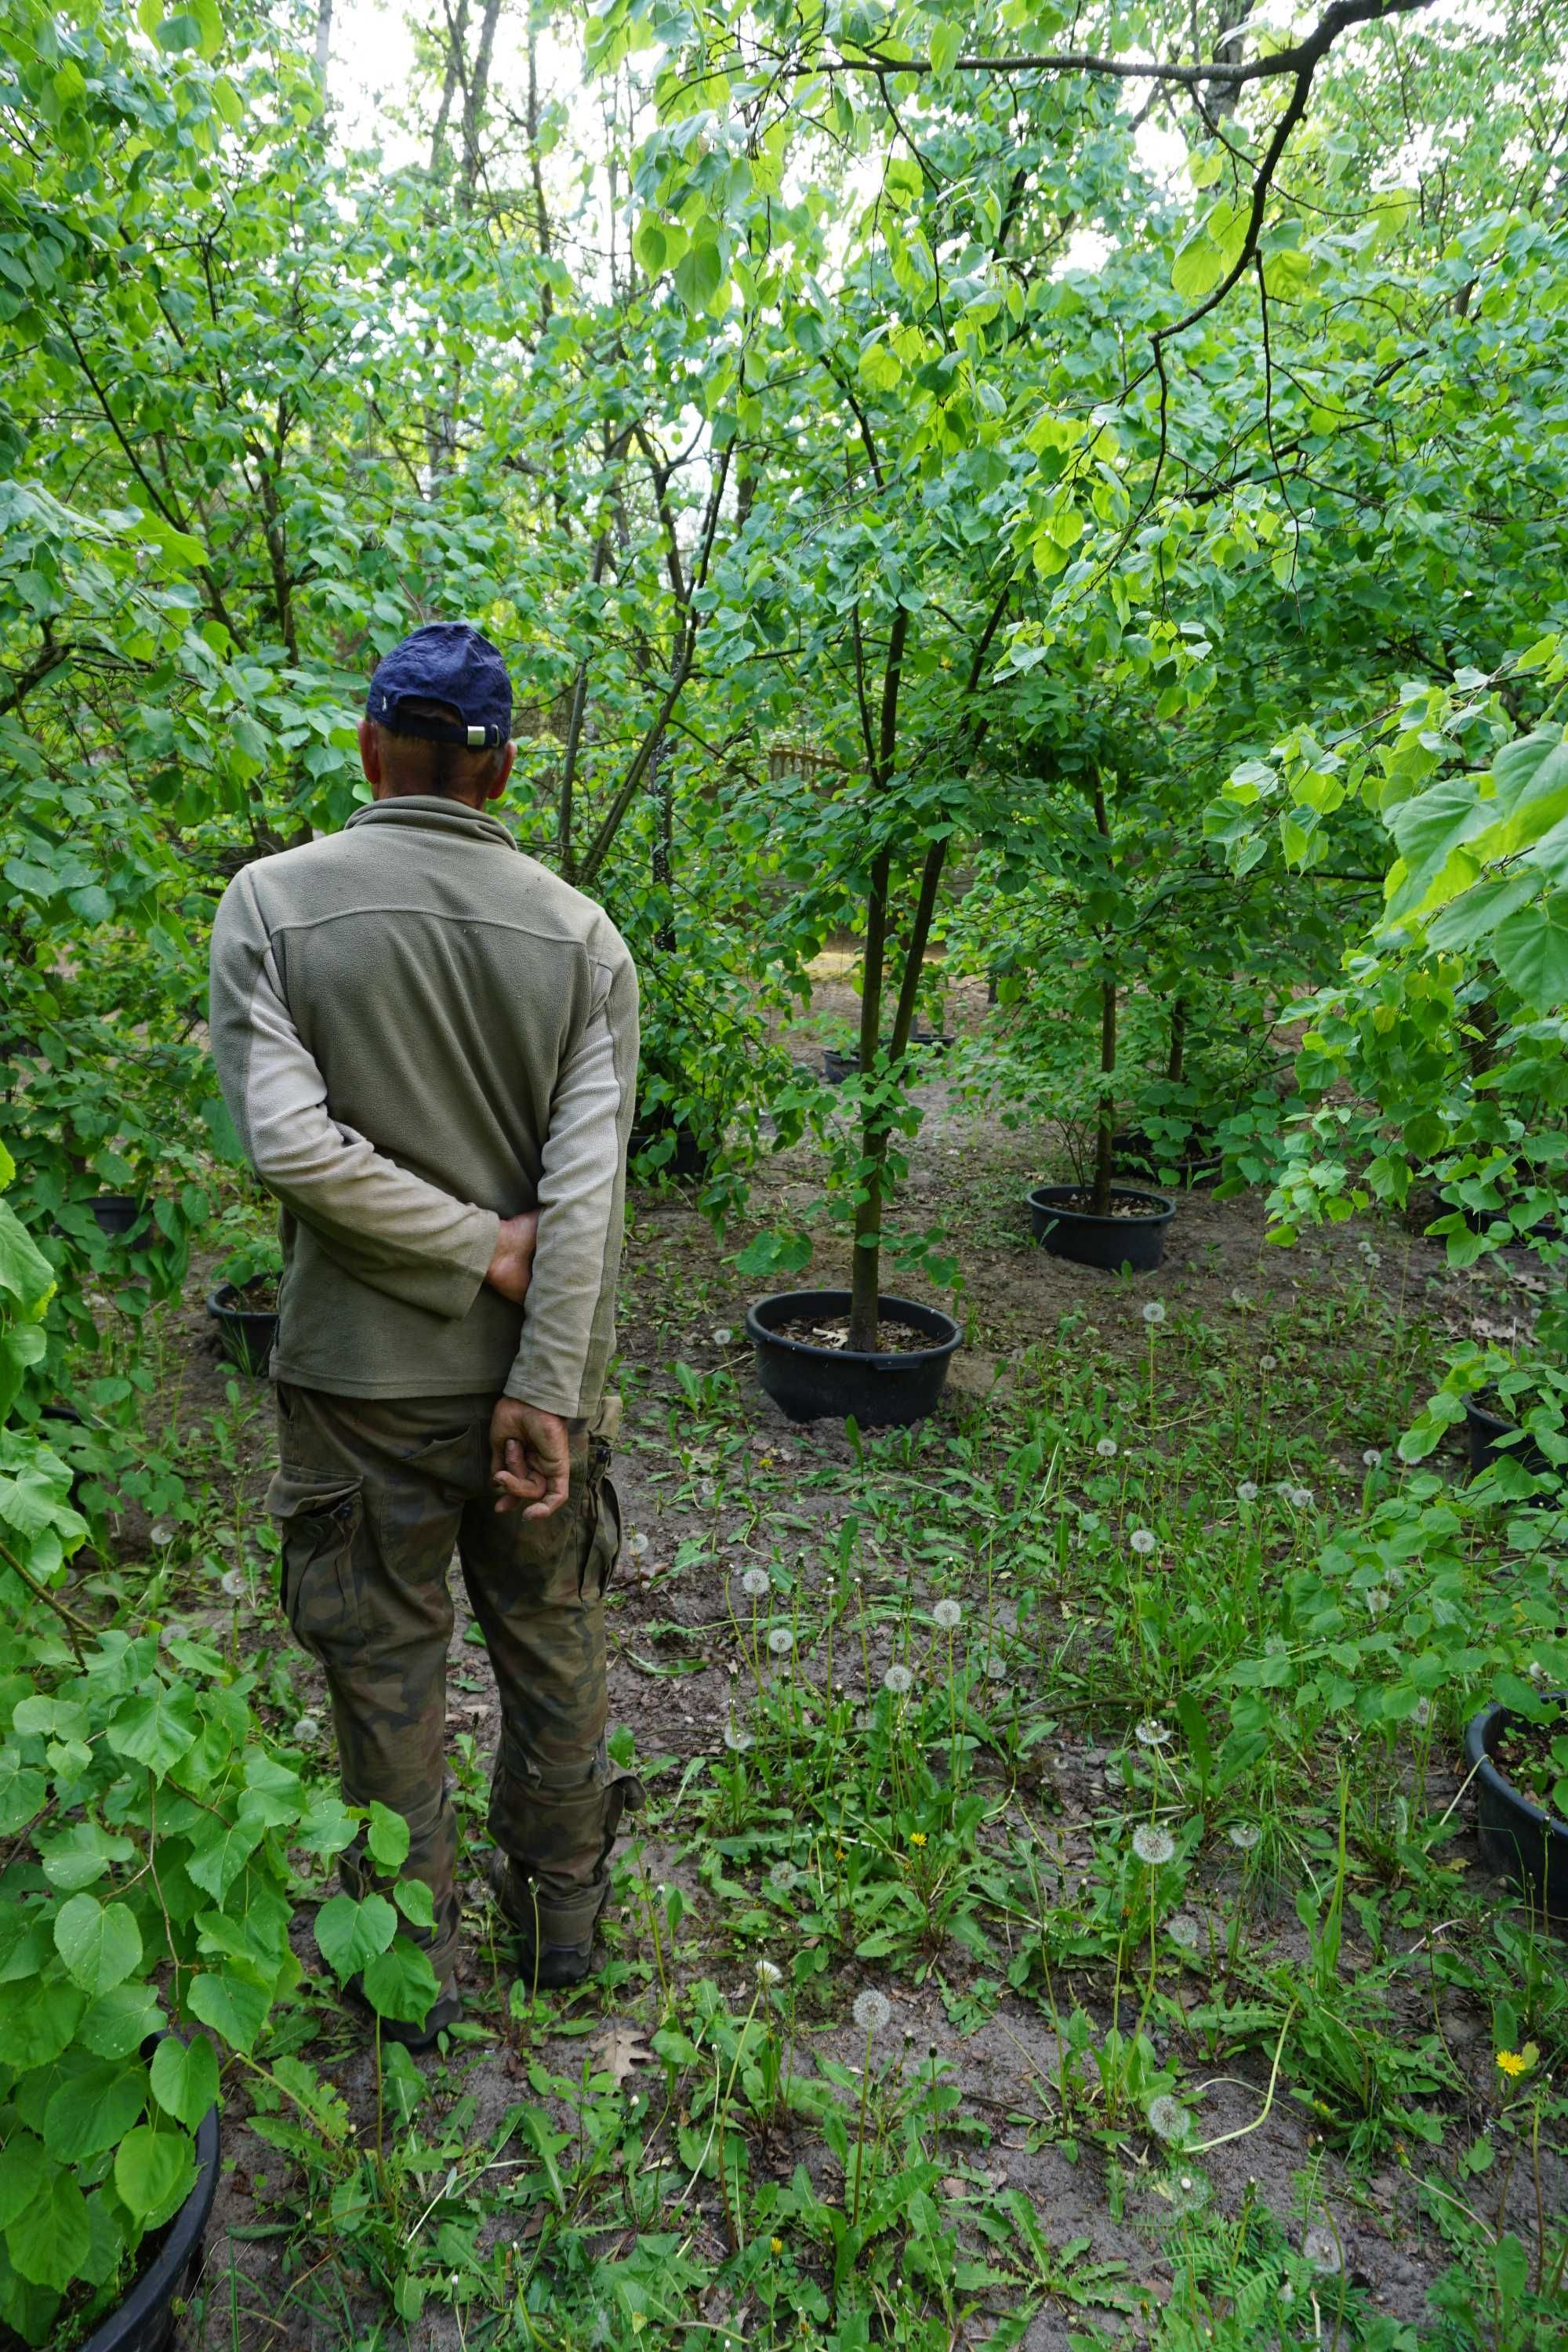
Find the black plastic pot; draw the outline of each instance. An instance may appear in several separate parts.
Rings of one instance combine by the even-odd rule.
[[[1142,1204],[1146,1213],[1120,1217],[1093,1215],[1066,1204],[1083,1197],[1087,1188],[1077,1183],[1038,1186],[1028,1196],[1035,1237],[1051,1255],[1083,1265],[1110,1270],[1152,1271],[1162,1263],[1168,1228],[1175,1212],[1175,1202],[1160,1194],[1117,1186],[1111,1187],[1111,1199]]]
[[[101,1234],[110,1240],[123,1240],[149,1209],[150,1204],[129,1195],[103,1193],[95,1197],[87,1204]],[[156,1226],[150,1222],[146,1230],[125,1244],[132,1252],[139,1252],[153,1246],[159,1237]]]
[[[232,1362],[252,1377],[266,1377],[278,1335],[279,1317],[277,1308],[264,1309],[246,1305],[244,1292],[233,1284],[225,1284],[207,1297],[207,1311],[215,1320],[223,1349]]]
[[[851,1076],[859,1075],[862,1066],[859,1050],[841,1051],[825,1048],[822,1064],[823,1075],[829,1084],[839,1085]],[[932,1034],[912,1036],[906,1050],[911,1054],[921,1052],[942,1053],[949,1049],[954,1041],[951,1034],[939,1037]],[[880,1042],[884,1051],[889,1049],[891,1040],[885,1039]]]
[[[846,1288],[779,1293],[756,1302],[747,1310],[746,1330],[754,1347],[759,1384],[789,1418],[797,1422],[853,1417],[860,1426],[910,1425],[933,1412],[943,1391],[951,1358],[961,1343],[960,1325],[940,1309],[881,1294],[879,1310],[930,1335],[931,1347],[913,1352],[852,1351],[815,1344],[784,1335],[776,1327],[790,1321],[847,1315],[851,1294]]]
[[[1482,1857],[1489,1868],[1515,1881],[1530,1894],[1536,1907],[1556,1920],[1568,1919],[1568,1825],[1550,1815],[1512,1785],[1491,1759],[1499,1740],[1515,1717],[1499,1704],[1472,1718],[1466,1731],[1466,1755],[1475,1775],[1479,1838]],[[1559,1692],[1549,1696],[1568,1706],[1568,1697]]]
[[[176,2323],[175,2303],[184,2303],[195,2286],[218,2179],[220,2149],[217,2108],[214,2106],[198,2126],[195,2137],[197,2176],[190,2194],[166,2228],[160,2247],[122,2303],[100,2324],[79,2348],[79,2352],[166,2352],[174,2340]]]
[[[630,1137],[630,1156],[634,1159],[652,1145],[673,1134],[675,1146],[672,1154],[661,1163],[655,1174],[684,1181],[697,1180],[708,1174],[714,1155],[711,1149],[701,1142],[692,1129],[683,1123],[661,1122],[655,1117],[646,1125],[635,1124]]]
[[[1527,1436],[1518,1444],[1503,1444],[1500,1441],[1517,1433],[1517,1426],[1468,1396],[1464,1401],[1470,1469],[1472,1477],[1500,1460],[1512,1459],[1527,1471],[1537,1475],[1549,1473],[1552,1466],[1538,1443]]]

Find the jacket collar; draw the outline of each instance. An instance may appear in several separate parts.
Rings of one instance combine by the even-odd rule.
[[[479,840],[518,850],[518,843],[499,819],[446,795],[407,794],[362,805],[347,821],[345,831],[364,824],[387,824],[458,838]]]

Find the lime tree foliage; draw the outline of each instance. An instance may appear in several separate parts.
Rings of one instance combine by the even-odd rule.
[[[537,12],[519,32],[522,86],[499,82],[496,7],[432,11],[384,148],[348,140],[306,15],[286,2],[13,0],[0,17],[0,1279],[1,2319],[29,2341],[104,2308],[192,2179],[194,2132],[223,2074],[250,2085],[266,2135],[324,2168],[356,2215],[385,2188],[300,2046],[289,1907],[356,1839],[383,1886],[321,1907],[321,1959],[385,2016],[421,2016],[430,1994],[395,1828],[329,1804],[263,1722],[254,1669],[201,1631],[161,1641],[112,1568],[123,1516],[195,1509],[143,1422],[157,1370],[142,1329],[214,1244],[256,1270],[258,1215],[203,1053],[205,939],[218,893],[244,861],[342,824],[362,796],[353,725],[375,657],[419,620],[466,614],[504,646],[519,692],[513,825],[525,847],[611,908],[645,978],[638,1172],[688,1177],[716,1220],[740,1213],[758,1151],[810,1139],[817,1200],[740,1256],[759,1280],[804,1267],[821,1233],[852,1242],[852,1337],[873,1345],[885,1288],[953,1279],[949,1237],[900,1213],[921,1054],[954,974],[989,977],[998,1002],[961,1076],[1075,1150],[1075,1173],[1105,1196],[1125,1129],[1149,1175],[1217,1157],[1228,1185],[1266,1184],[1279,1237],[1376,1202],[1443,1235],[1458,1264],[1526,1239],[1545,1301],[1533,1357],[1465,1353],[1405,1443],[1417,1459],[1487,1384],[1559,1461],[1568,911],[1568,368],[1559,4],[1493,16],[1373,0],[1251,17],[1237,7],[654,5]],[[1289,1654],[1251,1659],[1238,1738],[1260,1738],[1290,1675],[1317,1676],[1300,1717],[1394,1734],[1442,1682],[1487,1681],[1501,1652],[1458,1643],[1468,1551],[1392,1702],[1333,1613],[1384,1546],[1435,1542],[1428,1496],[1299,1571]],[[840,1093],[792,1067],[775,1035],[822,948],[858,951],[858,1067]],[[858,2192],[832,2225],[843,2284],[864,2250]],[[542,58],[581,57],[580,85],[549,89]]]

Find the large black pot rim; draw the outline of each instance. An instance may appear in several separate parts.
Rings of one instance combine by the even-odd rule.
[[[770,1310],[777,1310],[780,1321],[816,1312],[847,1312],[852,1295],[847,1288],[776,1293],[755,1302],[746,1310],[745,1326],[749,1338],[808,1360],[889,1370],[927,1365],[935,1357],[952,1354],[962,1343],[962,1327],[943,1310],[879,1293],[879,1318],[904,1320],[932,1332],[932,1347],[916,1350],[850,1350],[805,1341],[773,1328],[766,1318]]]
[[[1503,1774],[1491,1759],[1488,1737],[1502,1731],[1517,1712],[1496,1701],[1469,1720],[1465,1736],[1466,1757],[1477,1780],[1509,1801],[1545,1834],[1568,1841],[1568,1823],[1540,1807]],[[1568,1708],[1568,1692],[1542,1693],[1543,1700]]]
[[[1110,1195],[1113,1200],[1138,1201],[1150,1203],[1150,1214],[1130,1217],[1103,1216],[1063,1205],[1065,1196],[1080,1196],[1091,1189],[1086,1185],[1073,1183],[1037,1186],[1029,1192],[1028,1203],[1065,1222],[1086,1226],[1116,1228],[1168,1223],[1174,1216],[1177,1204],[1168,1197],[1142,1187],[1112,1185]]]
[[[216,2191],[219,2158],[218,2112],[215,2105],[198,2125],[195,2137],[197,2177],[188,2197],[174,2217],[159,2252],[120,2305],[101,2322],[78,2352],[133,2352],[159,2342],[159,2320],[184,2287],[187,2273],[205,2234]]]

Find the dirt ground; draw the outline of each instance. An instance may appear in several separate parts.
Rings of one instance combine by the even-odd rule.
[[[743,2007],[752,1995],[693,1861],[700,1759],[721,1758],[738,1648],[730,1579],[793,1539],[820,1554],[856,1500],[860,1474],[841,1427],[788,1425],[751,1381],[743,1315],[753,1293],[687,1197],[647,1192],[634,1199],[621,1332],[626,1421],[616,1471],[627,1538],[610,1601],[611,1721],[633,1727],[639,1758],[651,1760],[656,1814],[629,1852],[635,1875],[683,1887],[690,1957]],[[984,2133],[954,2147],[953,2179],[977,2203],[1013,2185],[1027,2193],[1054,2243],[1087,2240],[1086,2260],[1123,2263],[1133,2299],[1160,2304],[1172,2275],[1161,2242],[1173,2218],[1153,2168],[1031,2144],[1052,2106],[1053,2037],[1039,2010],[1005,1991],[985,2017],[970,1996],[978,1964],[956,1948],[921,1985],[881,1979],[912,2062],[939,2048]],[[1024,1197],[1028,1185],[1062,1170],[1041,1139],[952,1103],[940,1075],[924,1090],[928,1111],[901,1211],[913,1221],[941,1216],[960,1239],[967,1339],[930,1444],[1005,1391],[1025,1349],[1079,1349],[1089,1336],[1132,1357],[1143,1347],[1140,1288],[1032,1249]],[[1437,1249],[1382,1221],[1359,1219],[1281,1251],[1266,1244],[1259,1200],[1184,1195],[1157,1290],[1173,1316],[1186,1308],[1235,1328],[1238,1345],[1264,1350],[1270,1317],[1311,1298],[1369,1284],[1391,1328],[1492,1337],[1530,1313],[1530,1283],[1500,1261],[1455,1276]],[[1265,2124],[1204,2159],[1216,2201],[1233,2215],[1259,2197],[1289,2220],[1301,2174],[1311,2173],[1343,2266],[1391,2315],[1421,2320],[1431,2279],[1453,2256],[1423,2217],[1407,2169],[1396,2160],[1360,2180],[1316,2138],[1310,2110],[1281,2094]],[[295,2193],[284,2167],[232,2111],[226,2122],[226,2169],[209,2245],[209,2280],[219,2287],[205,2342],[321,2351],[334,2336],[297,2284],[281,2293],[273,2237],[236,2236],[285,2219]],[[1069,1880],[1087,1867],[1096,1822],[1114,1802],[1093,1732],[1064,1719],[1051,1738],[1035,1816],[1046,1858]],[[679,1406],[676,1359],[701,1376],[726,1368],[739,1379],[741,1446],[704,1478],[674,1475],[670,1432]],[[494,2043],[460,2050],[445,2079],[476,2099],[476,2138],[519,2094],[525,2053],[509,2026]],[[487,1754],[497,1730],[495,1689],[483,1647],[472,1644],[459,1597],[448,1724]],[[232,1372],[214,1356],[195,1282],[171,1337],[184,1359],[180,1419],[221,1408]],[[1256,2121],[1268,2084],[1265,2059],[1228,2063],[1204,2096],[1205,2136],[1214,2139]],[[1450,2050],[1483,2095],[1491,2059],[1487,2020],[1458,2004],[1440,2018]],[[803,1149],[764,1164],[758,1176],[757,1215],[806,1196],[810,1163]],[[268,1417],[247,1383],[241,1456],[245,1484],[258,1496],[271,1457]],[[474,1942],[463,1973],[474,2016],[493,1998],[478,1886],[469,1884]],[[874,1588],[894,1592],[926,1571],[882,1538],[865,1570]],[[1084,2321],[1065,2302],[1046,2306],[1026,2338],[1033,2352],[1055,2352]],[[346,2021],[332,2072],[353,2102],[368,2097],[367,2064]],[[451,2315],[429,2309],[408,2340],[445,2350],[460,2340]],[[861,2055],[853,2031],[814,2024],[811,2044],[853,2066]],[[630,1878],[610,1946],[637,1954],[640,1914]],[[1287,1951],[1298,1937],[1291,1886],[1277,1886],[1269,1925]],[[647,1994],[605,2006],[604,2024],[649,2030]],[[753,1494],[747,1465],[800,1481],[782,1515],[776,1476]],[[809,1279],[843,1279],[845,1252],[826,1244]],[[910,1538],[921,1526],[919,1448],[907,1475]],[[532,2053],[572,2073],[583,2045],[574,2040]],[[817,1014],[848,1014],[847,990],[819,991]],[[1387,1443],[1413,1399],[1390,1396]],[[599,2011],[594,1991],[568,2007],[573,2022]],[[278,1638],[261,1603],[252,1632],[263,1644]],[[816,1023],[796,1038],[803,1058],[819,1032]],[[1346,1458],[1347,1500],[1363,1474]],[[1458,1779],[1428,1792],[1445,1803]],[[1559,2203],[1568,2181],[1548,2176]]]

